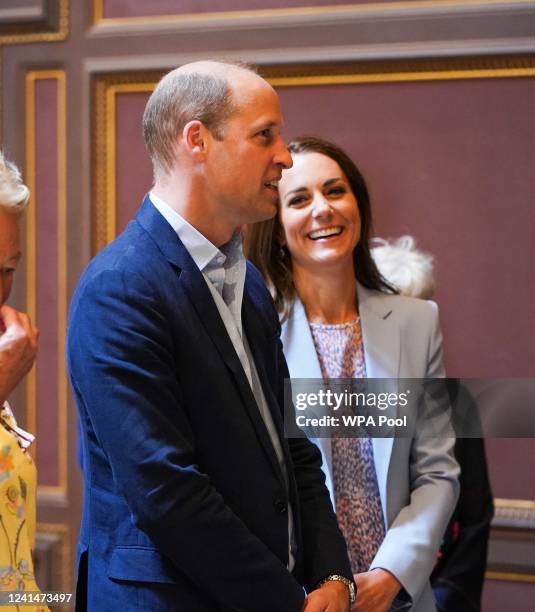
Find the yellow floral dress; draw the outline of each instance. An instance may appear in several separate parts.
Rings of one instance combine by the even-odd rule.
[[[39,592],[35,579],[31,554],[35,541],[36,519],[36,492],[37,478],[35,465],[30,455],[26,450],[33,440],[33,436],[19,428],[7,403],[0,410],[0,592]],[[21,609],[30,612],[43,612],[49,609],[41,605],[30,606],[4,605],[4,597],[0,606],[0,612],[14,611]]]

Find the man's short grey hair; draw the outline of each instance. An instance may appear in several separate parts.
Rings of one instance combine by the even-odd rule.
[[[28,187],[22,182],[21,175],[17,167],[12,163],[6,160],[2,152],[0,150],[0,210],[15,214],[19,213],[26,207],[30,195]]]
[[[433,256],[415,248],[415,241],[412,236],[406,235],[393,241],[389,241],[379,238],[374,239],[374,245],[370,251],[380,273],[386,281],[397,289],[403,295],[425,299],[430,299],[435,291],[436,285],[433,273]]]
[[[230,86],[224,75],[214,75],[201,71],[179,72],[167,74],[158,84],[150,97],[145,109],[143,119],[143,132],[144,140],[155,169],[161,168],[169,170],[175,161],[175,147],[178,136],[189,121],[198,120],[218,139],[223,139],[225,122],[235,110]]]

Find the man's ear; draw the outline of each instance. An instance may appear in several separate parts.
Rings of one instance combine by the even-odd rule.
[[[182,134],[182,142],[187,152],[199,161],[203,160],[207,147],[207,140],[209,133],[205,126],[198,120],[192,120],[184,126]]]

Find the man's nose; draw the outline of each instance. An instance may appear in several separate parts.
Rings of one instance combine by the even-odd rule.
[[[293,163],[290,151],[289,151],[285,141],[281,138],[279,138],[278,149],[275,158],[275,163],[280,166],[284,169],[288,169],[292,167]]]

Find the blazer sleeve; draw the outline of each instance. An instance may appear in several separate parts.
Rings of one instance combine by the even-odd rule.
[[[274,554],[257,538],[228,506],[196,463],[195,439],[182,405],[179,377],[171,331],[162,312],[162,299],[153,283],[136,273],[106,269],[82,286],[74,301],[71,315],[68,351],[71,380],[102,455],[112,471],[114,482],[127,504],[134,524],[148,535],[160,552],[168,558],[182,574],[226,608],[251,612],[270,612],[274,610],[300,611],[304,600],[303,589]]]
[[[450,416],[441,403],[435,403],[417,423],[416,432],[411,444],[410,457],[410,501],[398,514],[390,526],[370,568],[383,568],[392,573],[400,582],[413,601],[417,600],[432,572],[445,529],[455,506],[459,492],[459,467],[454,457],[454,434],[450,424]],[[428,317],[427,326],[429,336],[427,378],[444,377],[442,341],[436,304],[431,302],[425,311]],[[451,431],[451,437],[433,435],[437,431]],[[418,324],[425,325],[421,319]]]

